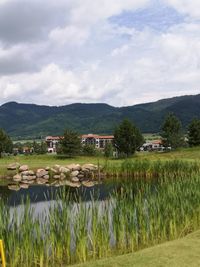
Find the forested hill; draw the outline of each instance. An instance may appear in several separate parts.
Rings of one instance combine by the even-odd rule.
[[[200,93],[199,95],[183,96],[160,100],[155,102],[119,108],[104,104],[83,104],[79,103],[58,107],[42,106],[31,104],[21,104],[14,102],[10,102],[0,106],[0,127],[6,130],[12,137],[31,137],[51,135],[58,135],[62,134],[65,128],[70,128],[75,130],[80,133],[100,133],[105,134],[112,133],[115,126],[125,118],[129,119],[133,122],[144,132],[150,133],[159,132],[163,119],[167,113],[172,112],[179,117],[185,129],[193,117],[200,117]]]

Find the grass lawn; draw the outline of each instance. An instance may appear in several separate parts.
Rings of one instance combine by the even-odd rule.
[[[70,159],[66,159],[60,158],[54,155],[30,155],[28,156],[22,155],[7,157],[0,159],[0,176],[4,176],[8,174],[6,167],[11,163],[15,162],[19,162],[21,164],[27,164],[33,170],[37,168],[43,168],[47,166],[52,166],[56,164],[65,165],[71,163],[81,163],[79,164],[87,163],[91,163],[98,164],[98,160],[101,165],[104,165],[105,161],[105,157],[78,157]],[[191,148],[179,149],[175,151],[165,153],[153,152],[142,152],[136,153],[133,157],[133,159],[137,159],[160,160],[168,160],[179,159],[193,161],[200,161],[200,147],[195,148]],[[119,159],[111,159],[110,162],[116,165],[120,165],[123,160]]]
[[[105,259],[92,262],[88,262],[84,264],[73,265],[73,267],[123,267],[121,266],[128,267],[180,267],[195,267],[200,266],[200,230],[180,239],[173,241],[167,242],[163,244],[142,250],[138,252],[120,256],[113,257]]]

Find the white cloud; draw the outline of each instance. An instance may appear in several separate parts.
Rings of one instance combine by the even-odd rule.
[[[76,45],[80,46],[84,44],[84,42],[88,39],[89,35],[89,29],[80,27],[76,27],[76,26],[71,25],[64,28],[57,28],[51,31],[49,36],[51,40],[52,40],[59,43],[59,45],[63,45],[67,44],[72,45]]]
[[[178,12],[188,15],[192,16],[190,17],[199,18],[200,16],[200,1],[198,0],[165,0],[166,2],[176,9],[177,9]]]
[[[32,102],[40,104],[61,105],[76,102],[106,102],[113,105],[120,106],[152,101],[165,97],[184,94],[199,93],[200,75],[200,30],[198,21],[187,20],[183,23],[175,25],[165,31],[156,31],[147,27],[140,31],[125,25],[120,26],[112,23],[108,20],[111,16],[119,14],[125,11],[132,11],[138,8],[143,8],[150,1],[116,0],[69,0],[58,2],[65,6],[65,16],[61,18],[45,33],[46,39],[37,39],[36,43],[11,44],[7,46],[0,46],[0,103],[13,100],[24,102]],[[181,4],[184,6],[184,1],[174,1],[167,1],[181,12]],[[192,8],[187,7],[187,13],[192,14]],[[51,5],[56,5],[56,1],[50,0]],[[30,64],[32,66],[31,73],[29,68]],[[12,66],[19,66],[13,70]]]

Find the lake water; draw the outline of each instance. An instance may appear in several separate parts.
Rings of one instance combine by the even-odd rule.
[[[51,201],[58,200],[59,198],[59,193],[63,190],[70,195],[70,199],[75,202],[80,197],[84,201],[91,201],[91,196],[97,200],[104,200],[109,197],[110,193],[120,187],[119,184],[114,183],[110,182],[99,184],[89,188],[82,186],[79,188],[73,188],[68,186],[58,187],[50,186],[48,187],[44,185],[35,185],[31,186],[27,189],[20,189],[19,191],[15,191],[9,190],[7,186],[0,186],[0,198],[8,201],[9,206],[16,206],[20,205],[23,199],[29,198],[32,205],[33,204],[42,204],[44,205]]]

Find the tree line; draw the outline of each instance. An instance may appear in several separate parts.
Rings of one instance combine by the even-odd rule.
[[[161,126],[161,130],[160,134],[164,147],[175,149],[186,145],[193,146],[200,146],[200,119],[194,118],[188,127],[187,135],[185,137],[181,122],[173,113],[169,113],[165,118]],[[138,150],[145,141],[140,130],[131,122],[129,120],[125,119],[115,128],[114,133],[114,137],[113,144],[107,143],[104,150],[104,155],[108,157],[112,156],[115,149],[120,157],[128,157],[134,154],[136,150]],[[94,146],[90,145],[81,146],[81,140],[79,134],[69,129],[66,129],[58,147],[58,154],[65,155],[68,157],[73,157],[80,154],[88,156],[92,156],[98,154],[99,152]],[[0,156],[4,153],[13,153],[13,143],[10,137],[6,133],[3,129],[0,129]],[[34,153],[39,154],[44,154],[47,150],[45,142],[38,143],[34,141],[31,145]],[[14,145],[20,152],[24,144],[18,143]]]

